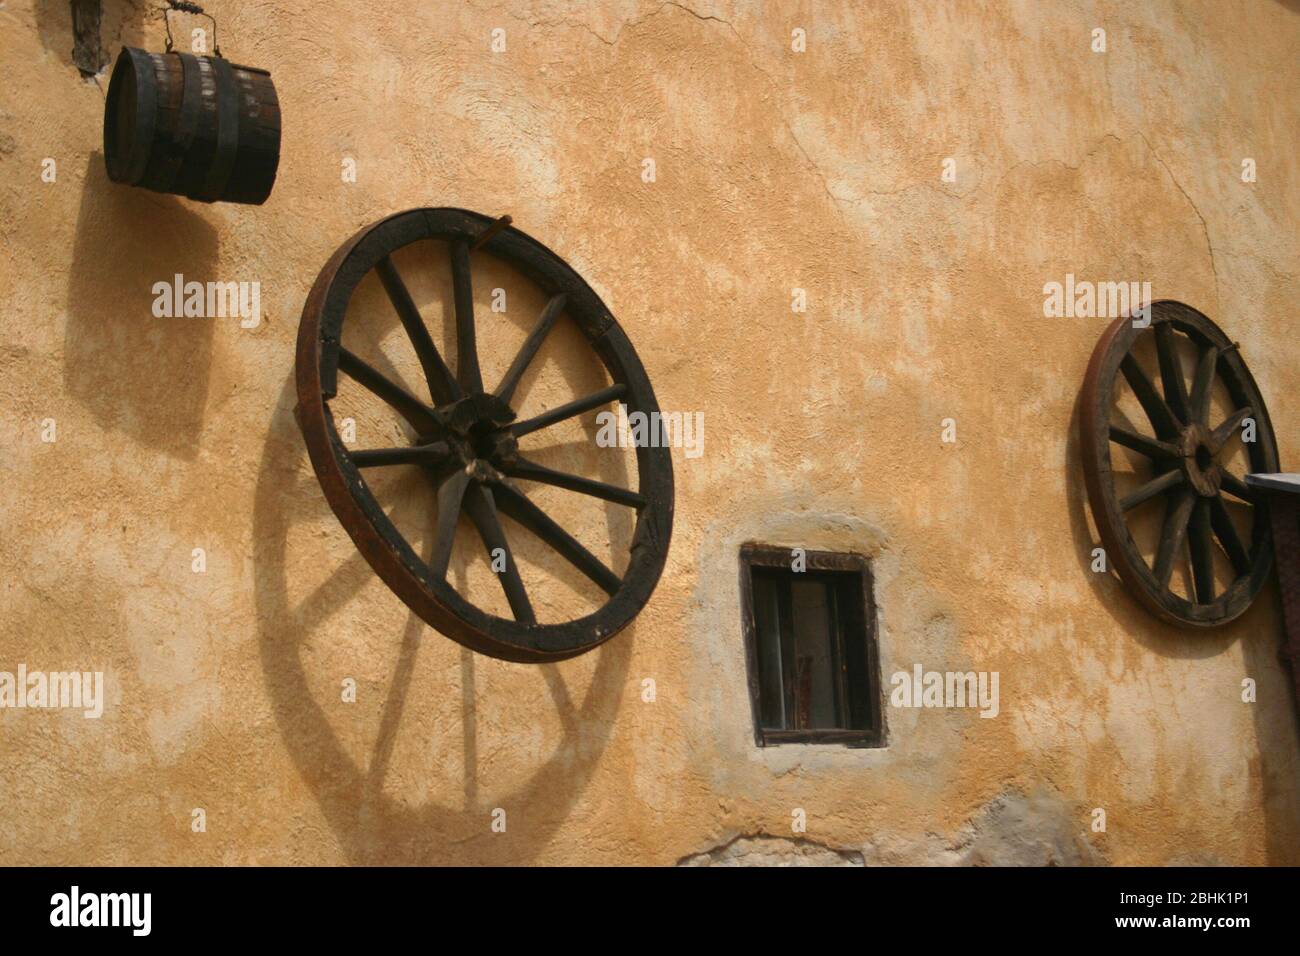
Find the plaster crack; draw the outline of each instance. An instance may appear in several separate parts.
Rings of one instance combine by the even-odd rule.
[[[677,861],[677,866],[745,865],[809,865],[824,866],[831,865],[860,867],[865,865],[864,855],[860,851],[836,847],[804,837],[786,837],[757,832],[750,834],[739,834],[726,841],[699,852],[685,855]]]
[[[639,26],[658,16],[670,7],[681,10],[699,21],[718,23],[727,28],[745,52],[745,56],[751,68],[763,75],[771,88],[778,85],[772,74],[758,64],[748,43],[730,21],[712,14],[703,14],[676,0],[665,0],[648,13],[636,18],[627,20],[618,27],[612,39],[606,37],[583,21],[570,18],[562,18],[554,20],[534,19],[519,16],[509,11],[503,11],[508,15],[533,27],[566,26],[580,29],[588,33],[605,45],[612,47],[618,44],[626,30]],[[788,120],[782,115],[781,123],[796,148],[819,181],[825,194],[835,207],[842,222],[846,222],[844,209],[855,201],[837,195],[831,190],[827,176],[805,147]],[[484,9],[472,4],[477,9]]]
[[[1166,172],[1172,182],[1186,200],[1199,220],[1204,233],[1215,287],[1216,310],[1221,309],[1219,282],[1215,257],[1214,249],[1207,221],[1190,195],[1175,175],[1170,167],[1155,149],[1141,130],[1135,130],[1137,136],[1142,139],[1148,150]]]
[[[625,21],[617,28],[612,39],[605,36],[582,20],[566,17],[551,19],[522,16],[510,10],[493,10],[534,27],[568,26],[583,30],[607,46],[614,46],[619,43],[625,30],[638,26],[657,16],[668,7],[676,7],[690,14],[698,20],[721,22],[734,30],[729,22],[713,15],[700,14],[689,7],[675,0],[666,0],[648,13]],[[485,8],[471,2],[470,6],[483,12],[489,11]]]
[[[771,73],[758,64],[752,49],[744,38],[730,21],[710,14],[701,14],[676,0],[667,0],[651,13],[629,25],[639,24],[656,16],[669,7],[674,7],[680,9],[701,21],[712,21],[723,25],[729,30],[744,51],[750,67],[761,74],[772,89],[778,85]],[[845,221],[844,207],[853,201],[836,195],[830,188],[829,180],[819,164],[810,154],[798,136],[790,122],[782,114],[781,123],[797,149],[820,182],[826,195],[837,209],[841,221]],[[618,36],[622,34],[621,27]]]

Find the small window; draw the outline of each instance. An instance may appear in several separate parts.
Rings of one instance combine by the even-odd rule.
[[[778,548],[749,544],[741,549],[741,585],[743,624],[757,744],[761,746],[788,743],[836,743],[859,747],[885,746],[870,564],[860,555]]]

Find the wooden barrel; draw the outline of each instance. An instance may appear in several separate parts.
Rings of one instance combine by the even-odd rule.
[[[105,106],[104,154],[110,180],[205,202],[219,201],[260,204],[269,197],[278,167],[281,119],[277,95],[269,71],[233,64],[221,57],[198,56],[185,53],[152,53],[124,46],[114,66]]]

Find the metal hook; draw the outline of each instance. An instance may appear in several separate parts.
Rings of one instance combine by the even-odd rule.
[[[471,251],[477,250],[494,236],[512,223],[512,217],[507,213],[483,229],[475,239],[471,246]]]

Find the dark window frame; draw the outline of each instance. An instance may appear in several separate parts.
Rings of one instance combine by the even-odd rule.
[[[857,748],[880,748],[886,746],[887,733],[880,667],[876,608],[873,590],[874,581],[869,560],[863,555],[804,549],[807,573],[815,576],[817,572],[856,575],[861,584],[867,677],[874,686],[867,689],[866,700],[871,727],[858,729],[780,729],[764,728],[761,713],[761,695],[759,661],[759,639],[754,608],[753,577],[755,569],[775,569],[790,573],[795,548],[748,543],[740,548],[740,595],[749,692],[756,746],[763,747],[785,744],[837,744]]]

